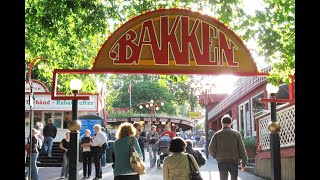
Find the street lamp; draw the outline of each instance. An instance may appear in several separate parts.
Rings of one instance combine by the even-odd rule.
[[[208,146],[209,142],[208,137],[208,106],[209,94],[211,91],[212,87],[215,87],[215,84],[213,83],[209,84],[211,83],[208,82],[203,86],[201,82],[197,80],[193,79],[190,85],[193,90],[193,93],[197,96],[202,96],[204,97],[205,111],[206,111],[205,114],[205,147],[206,157],[208,160]]]
[[[69,127],[68,127],[71,132],[70,133],[70,149],[68,150],[70,155],[69,158],[69,180],[78,180],[78,172],[79,152],[79,131],[81,127],[81,123],[78,119],[77,121],[78,115],[78,99],[74,98],[73,100],[72,98],[72,121],[69,122]],[[78,95],[82,87],[82,81],[78,79],[72,79],[70,82],[70,88],[75,97]]]
[[[281,180],[281,170],[280,141],[279,132],[281,127],[280,126],[279,122],[277,122],[276,113],[277,115],[276,108],[276,103],[275,101],[270,103],[271,107],[271,120],[268,125],[268,129],[270,132],[270,146],[271,166],[271,174],[272,180]],[[267,92],[270,93],[270,98],[272,99],[276,99],[276,93],[278,92],[279,88],[278,86],[275,86],[271,84],[267,84],[266,87]]]
[[[140,103],[137,105],[141,110],[144,106],[149,109],[149,114],[153,116],[154,119],[155,115],[156,111],[160,110],[160,107],[163,106],[165,101],[163,100],[159,100],[155,101],[152,99],[149,101],[144,103]],[[151,120],[151,124],[152,126],[152,122]],[[157,104],[160,103],[160,105]]]
[[[31,179],[31,168],[32,160],[31,162],[32,146],[32,128],[34,124],[32,118],[34,103],[35,99],[33,89],[33,82],[31,78],[31,71],[33,67],[38,60],[43,60],[43,58],[35,58],[29,65],[28,72],[27,69],[27,64],[25,64],[25,72],[26,70],[28,75],[26,81],[28,81],[30,88],[29,101],[30,111],[29,116],[30,124],[29,122],[30,129],[30,133],[29,131],[30,136],[29,141],[30,146],[29,153],[29,179]],[[26,79],[26,74],[25,77]]]
[[[262,103],[270,103],[270,108],[271,120],[268,125],[268,129],[270,132],[270,146],[271,168],[271,179],[274,180],[281,180],[281,171],[280,140],[279,133],[280,129],[280,125],[277,121],[276,116],[277,112],[276,111],[276,104],[277,102],[282,103],[293,103],[294,101],[294,90],[293,83],[290,84],[289,88],[290,94],[289,99],[277,99],[276,96],[277,91],[278,93],[279,87],[268,83],[266,87],[267,92],[270,94],[270,98],[261,98],[258,100]],[[289,76],[292,80],[293,81],[293,76]]]

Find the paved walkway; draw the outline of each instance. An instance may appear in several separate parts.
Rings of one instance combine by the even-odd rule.
[[[217,180],[219,179],[219,175],[218,166],[216,160],[209,156],[209,159],[207,160],[205,165],[200,168],[201,172],[201,174],[204,180]],[[55,180],[60,179],[60,177],[61,167],[39,167],[39,176],[40,180]],[[149,166],[149,156],[147,151],[146,154],[146,174],[141,176],[140,179],[143,180],[162,180],[162,168],[158,169],[157,167],[151,168]],[[108,162],[106,166],[102,168],[103,175],[101,180],[111,180],[114,178],[113,173],[112,164]],[[239,169],[239,180],[266,180],[264,179],[254,175],[247,172],[241,172]],[[82,170],[82,163],[79,163],[79,180],[83,177]],[[91,179],[93,179],[95,174],[95,171],[94,164],[92,164],[92,174]],[[230,175],[229,178],[230,180]]]

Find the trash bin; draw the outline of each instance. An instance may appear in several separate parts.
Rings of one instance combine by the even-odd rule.
[[[112,155],[114,148],[113,149],[114,141],[113,140],[109,140],[108,142],[108,146],[106,150],[106,162],[109,163],[113,163],[112,156]]]

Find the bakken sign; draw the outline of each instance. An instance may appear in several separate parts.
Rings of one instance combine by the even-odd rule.
[[[132,19],[123,25],[112,34],[101,48],[95,60],[93,69],[100,70],[116,69],[139,70],[154,70],[160,72],[172,71],[179,72],[184,72],[186,71],[198,73],[219,72],[247,72],[256,73],[257,69],[250,53],[239,37],[234,34],[231,30],[214,18],[195,12],[183,9],[162,9],[144,14]]]

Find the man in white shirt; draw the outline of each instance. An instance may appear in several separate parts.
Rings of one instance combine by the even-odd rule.
[[[103,152],[103,150],[102,145],[106,142],[106,138],[104,134],[101,130],[101,125],[97,124],[95,125],[94,126],[94,130],[95,134],[93,137],[93,141],[92,145],[93,149],[93,159],[95,166],[95,177],[93,180],[101,179],[102,177],[101,160]]]

